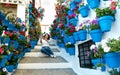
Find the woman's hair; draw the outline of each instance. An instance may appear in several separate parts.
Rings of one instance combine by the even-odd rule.
[[[47,41],[48,40],[50,40],[50,35],[46,33],[44,36],[43,34],[44,39],[46,35],[48,35]]]

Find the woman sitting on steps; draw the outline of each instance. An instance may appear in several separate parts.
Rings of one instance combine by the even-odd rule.
[[[50,39],[50,35],[48,34],[44,34],[42,37],[41,39],[40,37],[40,41],[42,45],[41,52],[51,57],[56,57],[52,51],[49,46],[48,40]]]

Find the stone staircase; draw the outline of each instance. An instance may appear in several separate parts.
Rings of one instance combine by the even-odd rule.
[[[15,75],[78,75],[72,70],[71,66],[72,65],[68,62],[62,57],[61,58],[61,53],[57,47],[58,46],[56,46],[52,44],[51,43],[50,47],[56,56],[55,58],[52,58],[45,55],[40,52],[40,50],[42,46],[39,44],[36,46],[35,47],[35,48],[30,51],[32,52],[26,53],[27,54],[23,57],[25,58],[22,58],[18,66],[18,69],[12,74]]]

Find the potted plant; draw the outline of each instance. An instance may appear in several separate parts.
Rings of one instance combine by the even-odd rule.
[[[66,48],[66,52],[70,54],[71,55],[75,55],[75,47],[73,43],[72,45],[69,41],[68,44],[67,42],[65,46]]]
[[[96,67],[100,67],[100,65],[101,63],[101,67],[104,68],[105,68],[104,63],[105,65],[105,62],[103,58],[104,49],[103,49],[101,44],[100,43],[97,47],[95,44],[93,44],[90,46],[90,50],[91,51],[87,52],[87,54],[92,60],[93,65]]]
[[[95,19],[96,20],[92,20],[90,23],[89,29],[91,38],[92,38],[93,42],[100,42],[102,38],[102,32],[99,25],[97,20]]]
[[[120,37],[116,39],[115,38],[109,39],[104,43],[103,44],[103,45],[105,52],[104,56],[107,66],[111,68],[116,68],[120,67]],[[103,40],[103,42],[104,42],[104,41]]]
[[[100,4],[100,0],[87,0],[88,5],[93,9],[98,8]]]
[[[69,20],[67,21],[75,26],[77,25],[77,20],[78,22],[77,18],[78,18],[76,14],[73,14],[69,16],[68,17]]]
[[[85,3],[80,3],[79,7],[78,11],[79,9],[79,12],[83,18],[87,17],[89,13],[89,9],[88,5],[83,4]]]
[[[8,51],[8,46],[4,45],[0,47],[0,68],[5,66],[5,64],[7,61],[9,57],[8,56],[10,53],[9,49]]]
[[[68,41],[71,42],[73,45],[75,42],[73,35],[73,34],[76,30],[75,29],[75,25],[74,27],[71,23],[67,29],[66,27],[65,34],[69,35],[65,38],[70,40]]]
[[[80,40],[83,41],[87,39],[87,28],[89,24],[88,25],[89,21],[90,20],[86,20],[84,21],[79,25],[78,34]]]
[[[111,30],[111,26],[113,21],[114,21],[115,15],[115,10],[114,10],[109,7],[105,8],[102,9],[98,8],[95,10],[97,18],[98,18],[98,22],[102,31],[103,32],[107,32]]]

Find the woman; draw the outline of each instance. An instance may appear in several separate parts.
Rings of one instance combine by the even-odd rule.
[[[48,34],[44,34],[44,35],[40,40],[40,41],[42,44],[41,52],[51,57],[56,57],[52,51],[49,46],[48,40],[50,39],[50,35]]]

